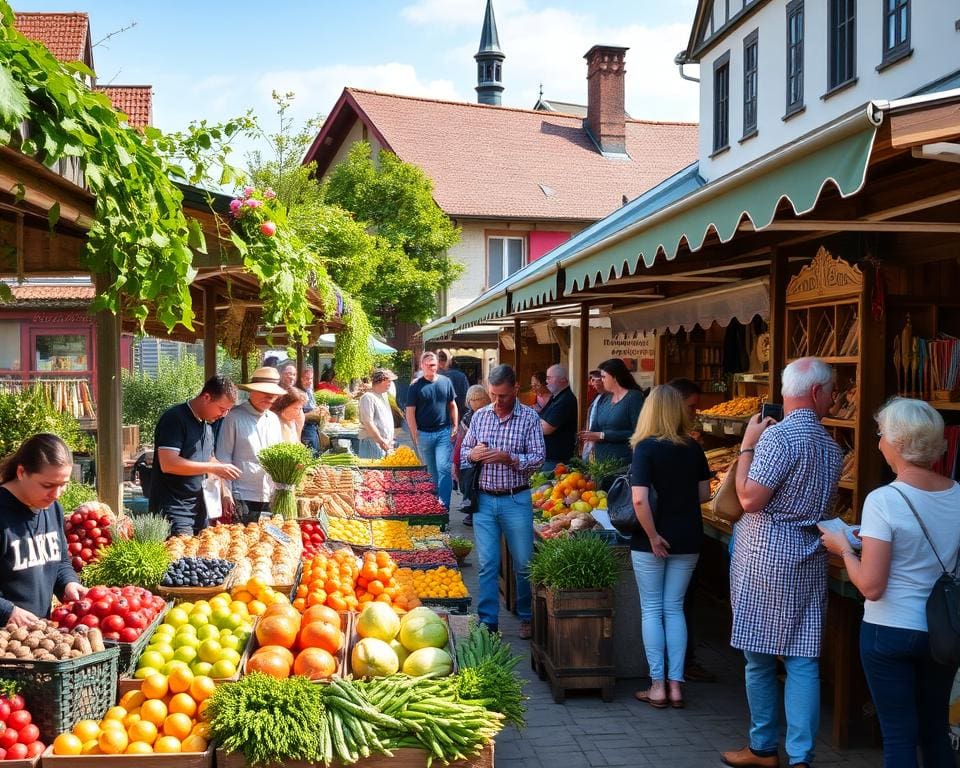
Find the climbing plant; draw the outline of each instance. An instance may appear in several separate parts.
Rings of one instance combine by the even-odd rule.
[[[368,319],[359,302],[348,296],[344,296],[344,310],[341,318],[345,328],[337,332],[334,349],[334,371],[336,379],[345,384],[351,380],[361,378],[370,374],[373,364],[373,357],[370,350],[369,339],[372,330]]]

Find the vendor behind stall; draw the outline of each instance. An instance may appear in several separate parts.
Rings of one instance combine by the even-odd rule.
[[[71,452],[58,436],[41,432],[22,443],[17,451],[0,465],[0,625],[24,626],[49,615],[54,593],[62,600],[79,600],[86,592],[70,563],[64,528],[64,513],[57,500],[70,480],[73,464]]]

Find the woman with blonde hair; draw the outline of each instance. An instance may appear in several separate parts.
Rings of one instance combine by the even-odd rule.
[[[646,691],[636,691],[635,697],[657,708],[685,706],[682,691],[687,632],[683,609],[685,595],[699,555],[702,537],[701,503],[709,498],[710,473],[703,450],[688,434],[691,423],[680,392],[666,384],[652,388],[646,400],[629,443],[633,450],[631,477],[634,508],[642,530],[631,538],[631,558],[641,600],[642,635],[652,683]],[[656,493],[655,505],[651,506],[651,489]]]

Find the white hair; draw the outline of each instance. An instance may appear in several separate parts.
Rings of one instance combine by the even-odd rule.
[[[781,388],[781,396],[794,398],[803,397],[816,385],[825,386],[831,383],[834,378],[834,369],[816,357],[804,357],[793,361],[785,367],[782,373]]]
[[[913,464],[926,467],[937,461],[946,450],[946,441],[944,437],[944,422],[940,413],[927,403],[916,399],[895,397],[886,403],[875,416],[881,433],[898,451],[905,460]]]
[[[547,369],[547,373],[553,372],[553,376],[557,378],[569,381],[568,372],[564,366],[560,364],[554,364]]]

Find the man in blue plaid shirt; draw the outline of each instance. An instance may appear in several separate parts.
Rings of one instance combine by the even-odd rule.
[[[800,358],[783,370],[781,391],[786,415],[780,423],[754,415],[744,432],[736,474],[736,488],[744,513],[734,529],[734,548],[731,562],[732,646],[743,651],[746,659],[745,682],[751,717],[749,745],[741,750],[722,753],[723,762],[734,767],[778,768],[780,695],[776,659],[782,657],[787,673],[784,702],[787,724],[785,748],[791,768],[810,768],[819,724],[820,698],[819,658],[827,592],[827,560],[816,524],[832,511],[842,464],[842,450],[819,422],[830,410],[835,383],[833,369],[817,358]]]
[[[480,465],[477,492],[477,510],[472,518],[479,563],[479,591],[477,608],[479,620],[492,631],[498,631],[499,602],[498,577],[500,562],[500,537],[504,537],[514,564],[517,593],[517,612],[521,620],[519,634],[523,640],[531,636],[531,590],[527,574],[528,563],[533,553],[532,499],[529,478],[544,463],[545,447],[539,414],[517,400],[518,389],[515,371],[508,365],[499,365],[490,372],[488,382],[491,404],[475,412],[461,448],[461,468]]]

